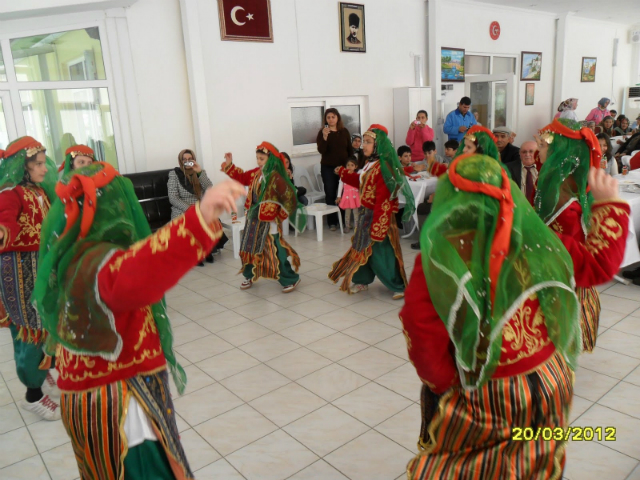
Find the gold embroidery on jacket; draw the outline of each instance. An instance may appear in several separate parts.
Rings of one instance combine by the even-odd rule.
[[[623,233],[623,229],[619,222],[614,217],[626,214],[624,209],[611,205],[606,205],[596,209],[592,212],[590,233],[587,238],[586,247],[590,253],[595,254],[607,248],[611,242],[619,239]]]
[[[150,307],[145,307],[145,317],[143,325],[139,333],[139,338],[137,343],[134,347],[134,351],[138,351],[142,345],[144,340],[148,334],[156,334],[157,332],[155,321],[153,314]]]
[[[515,358],[511,358],[503,362],[499,362],[499,366],[511,365],[516,363],[521,360],[532,356],[551,343],[550,337],[543,338],[540,327],[544,322],[544,316],[538,304],[534,313],[531,306],[521,306],[512,319],[505,326],[503,333],[504,342],[509,342],[511,350],[518,353]],[[502,347],[502,352],[507,352],[506,348]]]
[[[24,201],[28,204],[28,211],[23,211],[19,216],[17,221],[19,230],[12,244],[17,247],[28,247],[40,244],[40,240],[42,221],[48,212],[50,204],[45,194],[42,195],[43,202],[41,207],[37,193],[29,188],[23,187],[22,189]],[[42,217],[39,218],[39,212]]]

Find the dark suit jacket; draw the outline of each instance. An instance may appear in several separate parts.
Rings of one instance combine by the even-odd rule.
[[[520,162],[519,148],[512,145],[513,144],[508,144],[502,152],[500,152],[501,162],[506,165],[513,162]]]
[[[515,182],[518,188],[521,188],[522,176],[522,165],[521,160],[517,162],[512,162],[508,164],[505,164],[505,168],[510,172],[512,180]]]

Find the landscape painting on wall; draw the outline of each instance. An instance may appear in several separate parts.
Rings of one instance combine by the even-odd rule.
[[[541,77],[541,64],[542,52],[521,52],[521,80],[524,81],[526,80],[531,81],[539,81]]]
[[[441,82],[464,82],[465,80],[464,66],[465,56],[465,49],[448,48],[444,47],[441,50]]]
[[[581,82],[595,82],[596,70],[597,58],[583,57],[582,59]]]

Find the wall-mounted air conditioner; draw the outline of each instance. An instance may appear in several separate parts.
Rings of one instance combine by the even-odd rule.
[[[640,29],[635,29],[630,31],[630,43],[635,44],[640,44]]]
[[[630,86],[625,88],[622,112],[625,116],[629,118],[632,123],[640,113],[640,86]]]

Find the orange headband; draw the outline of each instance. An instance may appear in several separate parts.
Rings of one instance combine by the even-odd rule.
[[[459,162],[476,154],[467,154],[455,158],[449,168],[448,173],[450,181],[455,188],[467,192],[484,194],[499,201],[500,207],[499,215],[491,249],[491,255],[489,273],[491,283],[490,288],[492,310],[495,305],[495,296],[500,270],[509,251],[513,221],[514,203],[511,193],[510,181],[505,170],[501,167],[502,181],[502,187],[497,187],[489,184],[476,182],[463,177],[456,172],[456,168]]]
[[[266,154],[273,154],[276,158],[280,159],[283,164],[286,167],[285,157],[269,142],[263,142],[255,148],[256,150],[262,152]]]
[[[466,132],[465,137],[468,136],[472,136],[476,133],[480,133],[481,132],[486,134],[492,139],[494,143],[497,143],[497,140],[493,132],[485,127],[478,125],[474,125]]]
[[[19,139],[12,144],[8,146],[7,150],[4,153],[4,158],[7,158],[16,154],[21,150],[26,149],[27,157],[31,157],[39,152],[47,150],[43,145],[32,137],[27,136]]]

